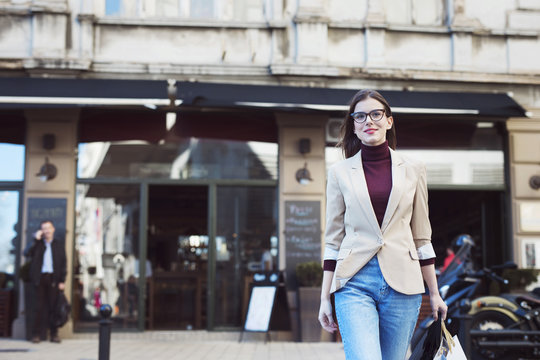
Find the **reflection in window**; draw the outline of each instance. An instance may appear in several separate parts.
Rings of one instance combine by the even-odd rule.
[[[277,179],[277,158],[278,148],[277,144],[270,143],[187,138],[174,143],[152,144],[140,141],[86,143],[79,146],[78,178],[84,178],[103,177],[187,179]]]
[[[217,214],[216,259],[215,292],[216,296],[214,325],[218,327],[240,327],[247,310],[248,292],[255,271],[271,271],[277,269],[278,242],[276,229],[277,217],[276,189],[272,187],[233,187],[225,186],[218,188]]]
[[[25,145],[19,145],[3,143],[0,143],[0,157],[2,160],[2,170],[0,173],[0,181],[20,181],[24,180],[24,167]]]
[[[214,17],[214,0],[191,0],[190,3],[191,4],[190,15],[193,18],[205,18],[209,19]]]
[[[16,247],[19,241],[18,225],[19,203],[19,191],[0,191],[0,249],[3,249],[0,252],[0,288],[9,287],[13,287],[13,277],[15,270],[15,255]]]
[[[105,0],[105,16],[124,17],[176,17],[187,18],[210,19],[216,17],[216,5],[215,0]],[[243,4],[239,3],[237,7],[242,8]]]
[[[76,327],[81,328],[97,325],[99,307],[103,304],[110,304],[113,308],[113,317],[114,325],[120,327],[137,327],[138,293],[138,224],[139,202],[138,187],[129,185],[88,185],[78,184],[76,188],[76,228],[74,272],[74,297],[73,304]]]

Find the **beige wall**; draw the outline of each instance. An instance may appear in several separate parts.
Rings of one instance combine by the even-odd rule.
[[[510,139],[510,164],[513,220],[514,260],[520,267],[530,267],[531,263],[526,260],[525,244],[534,244],[537,254],[536,259],[540,258],[540,212],[540,189],[535,190],[530,186],[529,181],[532,176],[540,176],[540,109],[532,109],[533,116],[529,119],[510,119],[507,123]],[[540,269],[540,264],[537,260],[536,267]]]
[[[325,127],[328,117],[324,115],[302,115],[277,113],[276,118],[279,129],[279,245],[279,257],[280,270],[284,271],[286,267],[285,206],[286,201],[320,201],[321,237],[321,251],[323,247],[323,235],[322,231],[325,227],[325,204],[326,182],[325,147]],[[298,308],[297,307],[296,291],[288,291],[289,308],[292,320],[292,333],[293,339],[299,339],[299,325],[296,321]],[[306,163],[313,181],[306,185],[299,184],[296,179],[297,170],[303,168]],[[301,154],[299,150],[299,141],[304,138],[310,139],[311,150],[308,154]],[[331,341],[331,336],[322,330],[320,341]]]
[[[321,205],[321,231],[324,227],[326,174],[325,163],[325,125],[328,118],[324,115],[275,114],[279,129],[279,218],[280,270],[285,270],[286,266],[285,236],[284,232],[285,226],[285,202],[290,200],[311,201],[319,201]],[[306,162],[313,181],[306,185],[299,184],[296,179],[296,173],[298,169],[303,168]],[[311,151],[303,156],[299,151],[299,142],[303,137],[311,140]]]
[[[27,239],[27,204],[29,198],[63,198],[67,199],[66,214],[66,246],[68,275],[66,281],[65,295],[70,299],[72,279],[72,263],[74,223],[74,196],[76,173],[77,123],[79,113],[78,109],[68,110],[52,110],[33,109],[25,111],[27,122],[25,172],[25,184],[23,196],[24,202],[22,237],[22,249],[31,239]],[[45,157],[48,157],[49,161],[57,167],[58,172],[55,178],[46,182],[41,182],[36,175],[45,161]],[[24,336],[20,329],[20,325],[24,323],[24,297],[20,295],[19,310],[19,315],[14,326],[14,333]],[[56,142],[54,150],[45,150],[42,146],[44,134],[54,134]],[[60,337],[66,337],[72,334],[72,322],[70,321],[60,329]]]

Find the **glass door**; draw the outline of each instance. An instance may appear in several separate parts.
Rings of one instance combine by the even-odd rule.
[[[76,219],[73,296],[73,311],[74,325],[76,330],[96,329],[100,320],[99,307],[103,304],[110,304],[113,309],[112,319],[114,328],[139,328],[139,288],[141,283],[139,279],[139,234],[140,188],[139,184],[76,184]]]
[[[276,193],[275,187],[237,186],[218,186],[217,193],[215,252],[216,265],[214,278],[213,327],[224,328],[237,328],[242,326],[247,308],[251,280],[254,272],[264,270],[272,270],[277,268],[278,241],[276,236],[277,226],[277,216]]]
[[[17,257],[16,256],[20,241],[19,206],[19,190],[0,189],[0,249],[4,249],[0,253],[0,289],[11,289],[15,288],[15,279],[17,263]]]
[[[150,185],[148,196],[147,257],[147,267],[150,271],[148,284],[147,329],[189,330],[206,328],[208,249],[209,244],[208,227],[208,186],[184,185]]]

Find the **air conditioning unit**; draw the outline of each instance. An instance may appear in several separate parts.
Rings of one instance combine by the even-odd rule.
[[[334,144],[338,142],[340,137],[340,132],[341,126],[343,122],[343,118],[329,118],[326,125],[326,143],[329,143]]]

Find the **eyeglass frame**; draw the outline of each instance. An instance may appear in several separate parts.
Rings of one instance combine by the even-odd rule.
[[[386,110],[384,108],[382,109],[374,109],[367,113],[365,112],[355,112],[350,114],[354,122],[361,124],[367,121],[368,115],[373,121],[377,122],[383,119],[383,118],[386,114]],[[378,119],[374,119],[372,116],[372,113],[377,111],[381,111],[382,112],[382,116]],[[360,121],[355,118],[355,114],[363,114],[365,115],[365,119],[362,121]]]

